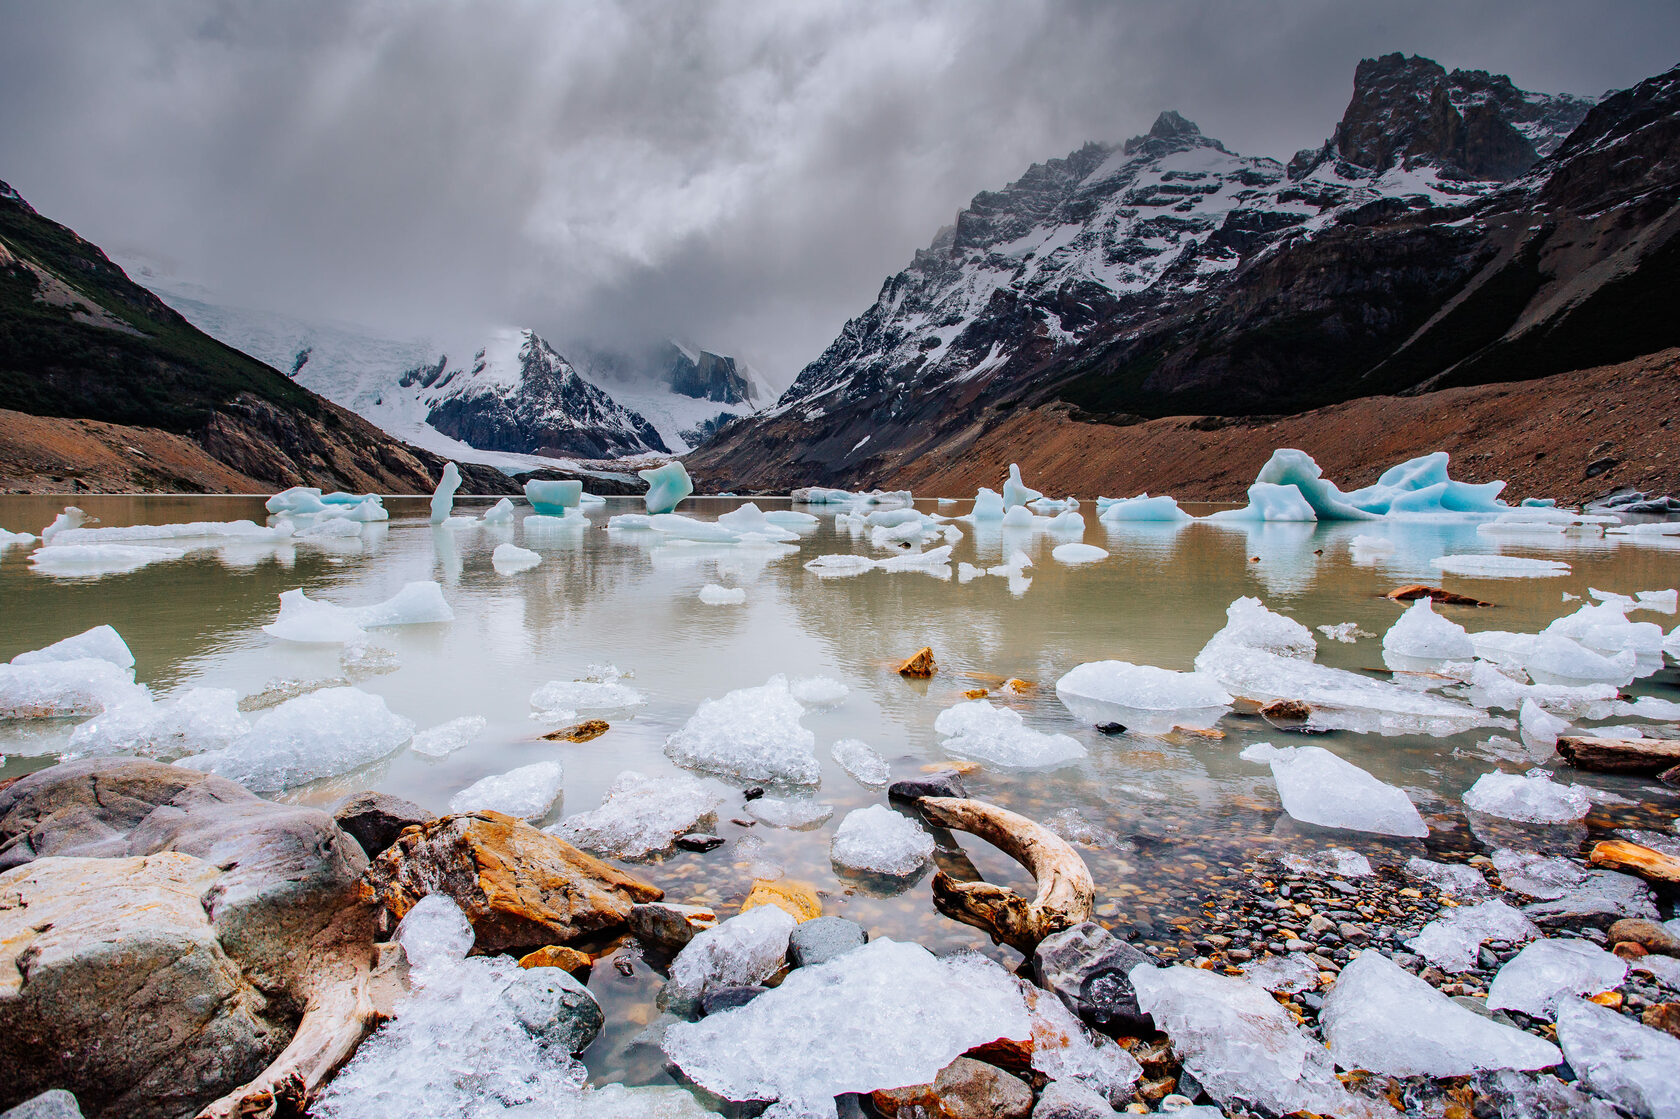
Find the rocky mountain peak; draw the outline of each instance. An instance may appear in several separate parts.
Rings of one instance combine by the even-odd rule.
[[[27,203],[17,191],[4,181],[0,179],[0,201],[8,202],[19,206],[29,214],[33,215],[37,212]]]
[[[1128,156],[1139,154],[1153,158],[1199,146],[1209,146],[1222,151],[1226,150],[1218,141],[1204,136],[1197,125],[1173,110],[1165,110],[1159,114],[1148,133],[1129,139],[1121,151]]]
[[[752,403],[756,395],[756,387],[739,371],[735,358],[706,351],[694,352],[672,343],[668,349],[667,383],[674,392],[694,399],[733,404]]]

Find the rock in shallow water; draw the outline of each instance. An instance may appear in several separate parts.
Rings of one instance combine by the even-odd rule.
[[[358,843],[369,858],[375,857],[388,848],[407,827],[425,823],[435,817],[413,802],[387,794],[369,791],[353,795],[340,802],[334,809],[333,816],[338,825]]]
[[[790,935],[789,960],[795,967],[810,966],[826,962],[864,945],[868,939],[866,931],[855,922],[840,917],[826,916],[807,921],[797,926]]]
[[[919,777],[908,778],[893,782],[888,789],[889,799],[913,803],[925,797],[964,798],[968,795],[957,770],[945,769]]]
[[[1152,1019],[1140,1010],[1137,997],[1127,976],[1133,967],[1151,962],[1143,952],[1118,939],[1097,923],[1088,921],[1049,936],[1041,941],[1032,958],[1033,976],[1040,986],[1056,994],[1070,1011],[1086,1022],[1120,1034],[1145,1035],[1155,1030]]]
[[[717,925],[717,915],[711,908],[664,902],[639,903],[633,907],[629,919],[630,930],[645,947],[670,953],[679,951],[700,932]]]

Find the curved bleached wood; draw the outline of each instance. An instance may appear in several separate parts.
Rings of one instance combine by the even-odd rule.
[[[1016,813],[974,799],[929,797],[918,800],[918,806],[933,824],[976,835],[1022,864],[1034,877],[1038,890],[1030,902],[1010,889],[983,882],[959,882],[940,871],[932,882],[936,907],[951,918],[989,932],[995,941],[1005,943],[1030,956],[1042,938],[1090,919],[1094,900],[1094,885],[1085,862],[1071,846],[1047,828]]]

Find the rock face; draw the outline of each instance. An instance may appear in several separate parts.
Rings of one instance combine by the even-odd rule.
[[[424,896],[438,892],[454,900],[472,923],[478,950],[485,952],[573,942],[625,927],[635,903],[661,900],[663,891],[515,818],[491,811],[446,816],[404,833],[370,868],[368,877],[389,916],[399,920]]]
[[[750,404],[756,401],[757,387],[739,372],[735,358],[704,351],[693,354],[673,345],[669,349],[670,364],[667,379],[672,391],[691,398],[729,404]]]
[[[573,455],[593,459],[621,457],[669,449],[651,424],[642,415],[618,404],[605,391],[583,378],[571,364],[532,330],[504,334],[476,354],[471,369],[448,371],[426,389],[427,422],[439,431],[481,449],[553,455]]]
[[[413,802],[386,794],[366,791],[347,798],[335,807],[333,815],[340,828],[352,837],[370,858],[375,857],[388,848],[407,827],[423,824],[434,817]]]
[[[1004,190],[978,194],[766,412],[730,427],[685,461],[695,476],[714,486],[879,485],[912,460],[957,460],[978,438],[1030,410],[1056,406],[1084,422],[1127,425],[1158,415],[1245,416],[1297,412],[1363,396],[1533,378],[1649,354],[1680,342],[1680,327],[1660,311],[1679,256],[1668,211],[1680,194],[1680,70],[1659,76],[1598,103],[1522,92],[1501,77],[1392,56],[1361,64],[1348,112],[1324,148],[1283,163],[1235,154],[1174,113],[1163,114],[1149,133],[1116,146],[1094,144],[1034,167]]]
[[[374,912],[362,881],[366,857],[324,811],[270,803],[221,778],[145,760],[99,759],[67,763],[34,773],[0,791],[0,899],[0,977],[0,1026],[0,1108],[51,1085],[71,1088],[92,1116],[175,1116],[209,1104],[216,1114],[230,1114],[248,1097],[304,1099],[344,1059],[371,1021],[366,992],[373,953]]]

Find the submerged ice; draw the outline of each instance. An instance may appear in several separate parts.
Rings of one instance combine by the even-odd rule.
[[[1276,747],[1261,742],[1245,748],[1240,755],[1244,760],[1269,764],[1285,810],[1295,819],[1319,826],[1407,837],[1423,837],[1429,830],[1406,793],[1320,747]]]

